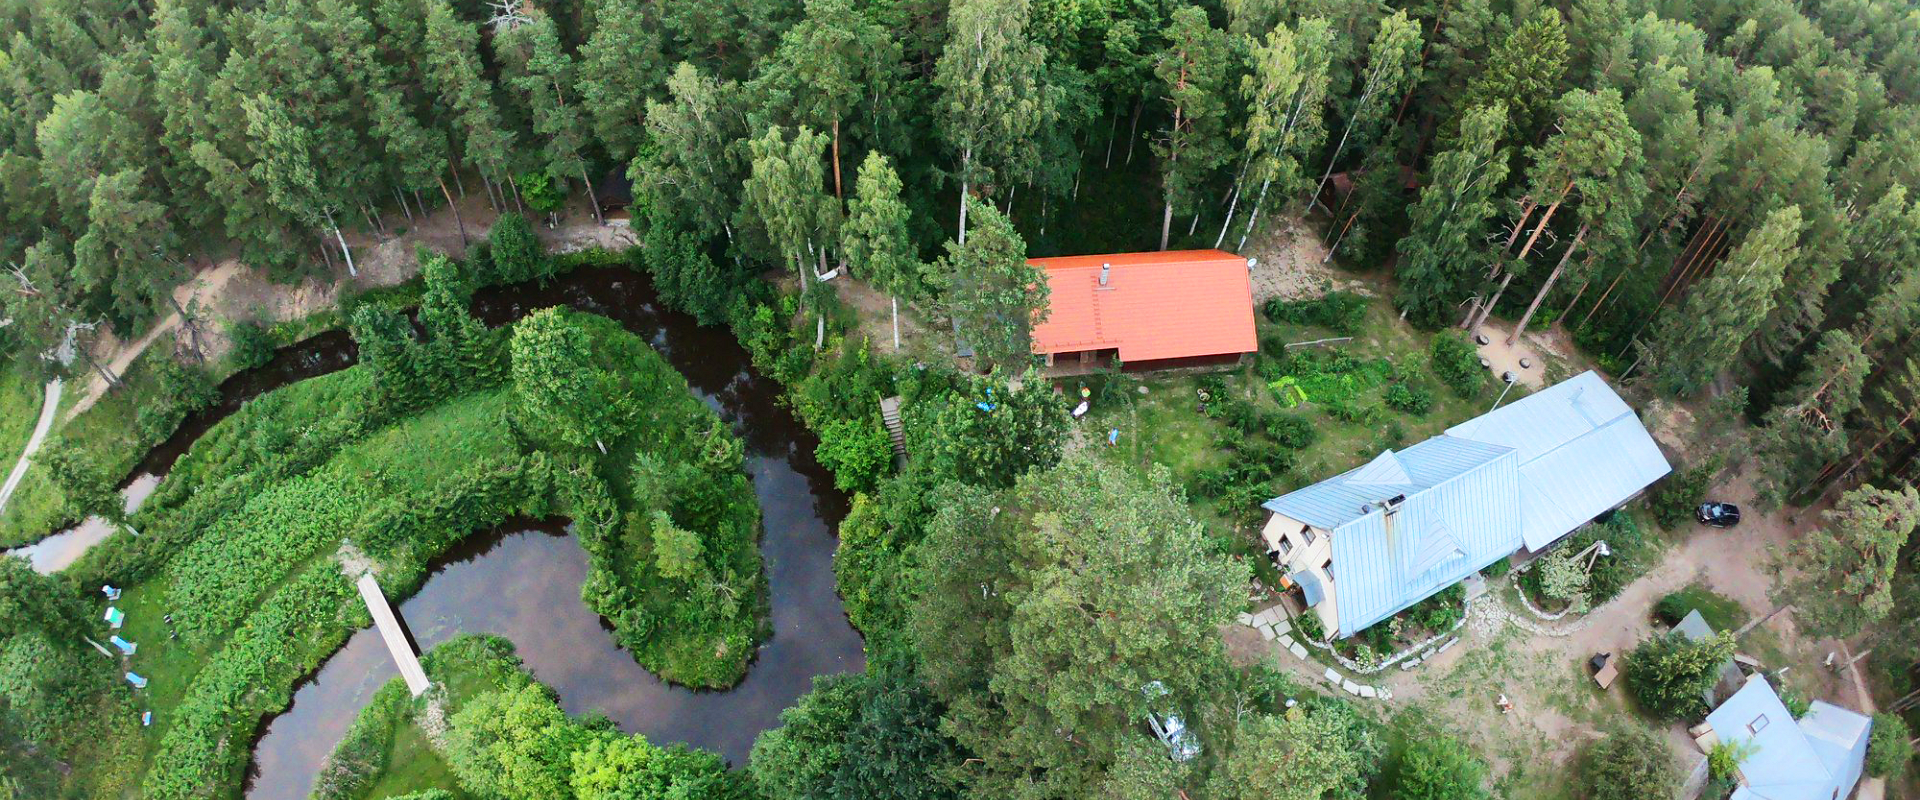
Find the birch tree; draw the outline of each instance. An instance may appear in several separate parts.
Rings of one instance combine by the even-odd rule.
[[[1502,135],[1507,126],[1504,104],[1467,109],[1457,147],[1433,158],[1428,178],[1410,215],[1410,229],[1396,246],[1402,258],[1394,272],[1398,288],[1394,302],[1404,315],[1420,326],[1442,326],[1483,270],[1491,263],[1492,253],[1484,242],[1489,221],[1497,211],[1493,196],[1508,176],[1510,151],[1502,145]]]
[[[681,63],[667,82],[668,100],[647,102],[647,132],[657,148],[635,159],[628,173],[638,188],[647,194],[656,208],[670,210],[686,227],[707,238],[724,232],[730,243],[734,238],[731,222],[735,199],[730,187],[740,185],[744,172],[729,146],[744,135],[744,118],[733,107],[737,99],[737,85],[703,74],[690,63]]]
[[[871,143],[881,139],[883,129],[897,138],[903,59],[901,46],[889,33],[846,0],[806,0],[804,17],[782,36],[780,45],[747,88],[769,121],[809,126],[830,133],[833,188],[836,197],[844,196],[841,170],[843,127],[858,122],[860,138]]]
[[[266,186],[269,200],[298,219],[331,232],[346,262],[350,276],[358,276],[350,249],[335,218],[335,214],[343,205],[343,199],[321,186],[312,158],[310,134],[302,127],[296,126],[277,102],[263,95],[245,100],[249,134],[257,161],[251,170],[254,178]]]
[[[841,246],[854,272],[889,294],[892,310],[894,348],[900,347],[898,304],[900,295],[917,296],[921,293],[921,264],[915,255],[909,229],[909,210],[901,198],[901,181],[886,157],[877,151],[870,151],[859,170],[846,222],[842,230]]]
[[[1029,11],[1028,0],[956,0],[949,11],[949,41],[935,69],[934,86],[940,96],[934,108],[936,127],[957,161],[953,175],[961,183],[957,242],[965,244],[970,204],[963,200],[970,196],[992,197],[999,182],[1009,181],[1037,158],[1039,131],[1058,116],[1044,79],[1046,63],[1045,49],[1031,42],[1025,32]]]
[[[828,144],[827,137],[802,126],[790,138],[779,128],[771,127],[750,142],[751,168],[743,187],[745,210],[757,220],[774,249],[777,259],[792,264],[804,298],[811,294],[816,277],[808,267],[809,255],[814,255],[823,266],[827,248],[837,234],[839,219],[838,204],[824,191],[825,179],[822,159]]]
[[[1403,10],[1381,21],[1379,30],[1369,44],[1366,69],[1361,77],[1360,92],[1347,114],[1347,122],[1314,192],[1314,201],[1319,199],[1349,141],[1366,147],[1386,123],[1393,99],[1400,97],[1408,86],[1417,83],[1421,68],[1419,62],[1422,40],[1419,24],[1408,17]]]
[[[1255,229],[1270,188],[1279,183],[1281,197],[1295,197],[1306,188],[1305,158],[1320,148],[1327,134],[1323,118],[1327,97],[1334,34],[1326,20],[1313,18],[1300,21],[1297,31],[1281,26],[1270,31],[1265,41],[1252,50],[1252,72],[1241,80],[1241,94],[1250,111],[1245,127],[1246,166],[1241,188],[1259,187],[1241,233],[1238,248],[1243,249]],[[1241,189],[1236,189],[1234,200],[1230,203],[1227,224],[1231,224]]]

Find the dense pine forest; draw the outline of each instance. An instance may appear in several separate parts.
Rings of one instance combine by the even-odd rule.
[[[563,267],[539,253],[533,227],[602,220],[617,193],[638,245],[629,255],[584,255],[645,270],[663,303],[731,331],[820,441],[818,457],[853,504],[839,530],[838,591],[867,648],[866,670],[820,679],[731,772],[713,755],[624,736],[605,717],[569,717],[498,640],[469,641],[428,660],[471,696],[432,733],[452,783],[417,797],[726,799],[1155,798],[1635,798],[1673,788],[1643,730],[1611,731],[1569,765],[1537,765],[1576,789],[1489,779],[1489,760],[1428,718],[1376,719],[1271,667],[1230,664],[1217,630],[1245,605],[1247,516],[1280,487],[1320,479],[1294,460],[1318,435],[1300,416],[1232,422],[1243,467],[1198,478],[1079,454],[1046,382],[1007,383],[1033,363],[1029,319],[1047,298],[1026,256],[1216,247],[1242,253],[1282,237],[1315,238],[1329,264],[1384,288],[1380,322],[1433,334],[1433,370],[1467,337],[1557,330],[1610,379],[1699,419],[1698,442],[1653,499],[1684,510],[1728,470],[1751,482],[1758,513],[1819,517],[1826,528],[1796,543],[1800,619],[1869,653],[1878,692],[1911,709],[1920,694],[1920,563],[1910,539],[1920,494],[1920,11],[1884,0],[1298,0],[315,0],[0,0],[0,356],[26,376],[124,382],[99,352],[183,314],[173,289],[229,259],[282,282],[352,280],[372,244],[451,215],[462,258],[425,254],[419,282],[341,313],[361,363],[253,403],[186,457],[128,536],[53,578],[0,558],[0,797],[238,797],[259,722],[363,620],[330,559],[336,547],[380,561],[409,588],[466,529],[514,516],[579,516],[596,610],[642,665],[678,684],[717,689],[738,681],[769,634],[740,445],[645,343],[590,315],[546,314],[490,330],[466,312],[478,286],[550,280]],[[167,719],[141,734],[133,696],[81,638],[102,580],[148,581],[187,607]],[[894,301],[895,350],[902,311],[972,344],[972,366],[890,363],[848,338],[850,311],[821,278],[839,269]],[[211,393],[213,369],[181,357],[139,386],[168,396],[139,414],[140,440],[156,444]],[[56,444],[43,464],[69,518],[114,514],[110,471]],[[1199,758],[1174,760],[1140,721],[1153,703],[1178,704],[1205,744]],[[1446,401],[1482,412],[1497,388],[1463,355],[1466,377]],[[905,397],[908,462],[893,462],[880,396]],[[384,763],[318,797],[369,797]],[[235,352],[258,365],[272,352],[236,326]],[[1394,408],[1432,408],[1409,388]]]
[[[215,259],[233,257],[288,278],[354,267],[343,230],[387,231],[475,191],[499,208],[546,214],[623,170],[634,179],[647,234],[688,254],[673,272],[713,309],[748,265],[857,260],[856,272],[900,295],[930,291],[930,274],[860,248],[904,225],[907,260],[930,255],[966,221],[962,192],[1007,211],[1037,253],[1156,244],[1141,233],[1158,222],[1158,242],[1237,246],[1276,216],[1308,209],[1344,264],[1392,272],[1407,318],[1434,327],[1501,314],[1525,326],[1562,321],[1601,363],[1692,396],[1725,368],[1752,375],[1748,415],[1767,424],[1775,493],[1797,497],[1842,476],[1869,477],[1911,465],[1914,374],[1903,356],[1914,329],[1915,174],[1920,21],[1882,3],[1493,4],[1265,3],[821,3],[518,3],[23,4],[7,11],[4,258],[17,285],[6,294],[5,350],[29,362],[96,324],[129,336],[169,309],[167,290]]]

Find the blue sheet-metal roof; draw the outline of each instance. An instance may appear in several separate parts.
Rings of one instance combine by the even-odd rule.
[[[1589,371],[1400,451],[1386,451],[1361,467],[1263,503],[1265,509],[1330,532],[1332,539],[1332,576],[1341,636],[1351,635],[1446,587],[1524,546],[1537,551],[1629,499],[1671,469],[1632,410],[1597,374]]]
[[[1529,550],[1538,551],[1602,513],[1623,503],[1672,469],[1632,409],[1595,372],[1589,371],[1447,430],[1447,435],[1512,448],[1518,452],[1523,520],[1522,539]]]
[[[1861,714],[1823,702],[1813,702],[1806,716],[1796,722],[1764,676],[1755,675],[1737,692],[1706,717],[1719,741],[1750,743],[1754,751],[1739,765],[1741,784],[1730,800],[1825,800],[1849,796],[1862,771],[1871,720]]]
[[[1399,495],[1411,495],[1431,488],[1497,459],[1509,452],[1509,448],[1445,436],[1437,436],[1398,452],[1386,451],[1367,464],[1338,476],[1267,501],[1262,507],[1330,532],[1370,512],[1362,507],[1380,503]],[[1405,481],[1382,480],[1383,476]]]
[[[1332,573],[1341,636],[1352,635],[1515,551],[1520,545],[1518,504],[1513,502],[1487,502],[1489,497],[1514,497],[1517,492],[1513,450],[1505,450],[1482,462],[1410,495],[1390,513],[1378,507],[1332,532]],[[1450,449],[1457,443],[1441,436],[1435,440]]]

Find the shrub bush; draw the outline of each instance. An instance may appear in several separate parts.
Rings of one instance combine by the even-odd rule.
[[[1309,611],[1293,618],[1295,626],[1299,628],[1302,635],[1309,640],[1313,641],[1324,642],[1327,637],[1323,624],[1318,614],[1310,610]]]
[[[1723,631],[1696,643],[1677,631],[1648,638],[1626,656],[1625,669],[1628,687],[1644,709],[1661,719],[1678,721],[1703,715],[1707,710],[1703,695],[1717,683],[1722,664],[1733,655],[1734,645],[1731,633]]]
[[[828,419],[819,428],[819,442],[815,450],[816,458],[834,474],[836,487],[847,492],[871,490],[887,474],[892,455],[892,445],[888,434],[878,418],[859,419]]]
[[[741,271],[733,259],[724,258],[717,262],[711,257],[702,238],[677,227],[669,213],[659,212],[650,217],[644,246],[629,250],[629,256],[637,266],[643,266],[651,277],[661,300],[692,315],[703,325],[714,325],[725,321],[727,304],[742,278]]]
[[[1433,731],[1418,731],[1407,734],[1404,746],[1392,761],[1386,777],[1393,800],[1484,800],[1490,796],[1483,786],[1487,766],[1464,744],[1455,738]]]
[[[272,359],[276,344],[271,333],[258,322],[234,322],[226,331],[230,344],[230,355],[237,370],[246,370],[256,368],[265,364]]]
[[[1713,479],[1725,464],[1725,455],[1715,452],[1693,466],[1671,473],[1656,483],[1649,491],[1648,503],[1658,524],[1664,529],[1673,530],[1694,520],[1697,507],[1706,499],[1705,495]]]
[[[1641,726],[1612,731],[1602,739],[1589,746],[1578,764],[1578,780],[1584,800],[1643,800],[1672,797],[1678,785],[1678,778],[1667,743],[1655,733]]]
[[[1292,324],[1321,326],[1341,335],[1353,335],[1358,333],[1364,325],[1367,308],[1367,299],[1353,292],[1335,291],[1318,298],[1293,301],[1276,298],[1268,300],[1262,309],[1270,321]]]
[[[405,684],[396,679],[376,690],[369,705],[361,710],[316,777],[310,800],[352,800],[365,796],[388,765],[395,727],[406,719],[412,708]]]
[[[1423,417],[1431,410],[1435,402],[1433,394],[1424,388],[1404,382],[1398,382],[1389,386],[1383,398],[1388,406],[1416,417]]]
[[[1294,414],[1272,413],[1265,416],[1262,425],[1267,435],[1283,447],[1294,449],[1303,449],[1312,445],[1318,435],[1317,429],[1306,419]]]
[[[508,284],[543,278],[551,274],[551,263],[528,221],[519,214],[510,212],[500,216],[489,231],[487,241],[491,274],[483,276],[486,282]]]
[[[1569,538],[1564,548],[1573,553],[1581,552],[1598,541],[1605,540],[1608,544],[1611,555],[1596,559],[1588,571],[1587,596],[1591,605],[1600,605],[1616,597],[1630,583],[1650,567],[1656,547],[1631,515],[1622,511],[1613,513],[1605,522],[1586,526]]]
[[[1461,333],[1443,332],[1435,335],[1429,348],[1429,365],[1434,374],[1461,398],[1472,398],[1478,395],[1487,381],[1488,372],[1480,363],[1479,357],[1474,347]]]
[[[1574,552],[1566,545],[1553,550],[1540,559],[1531,571],[1538,574],[1538,588],[1541,595],[1572,609],[1576,613],[1584,613],[1588,608],[1589,602],[1588,589],[1590,577],[1583,564],[1574,561],[1571,557]]]
[[[1914,755],[1911,732],[1904,719],[1893,713],[1879,713],[1874,716],[1870,735],[1866,765],[1867,772],[1873,776],[1887,779],[1889,783],[1897,785],[1903,780]]]

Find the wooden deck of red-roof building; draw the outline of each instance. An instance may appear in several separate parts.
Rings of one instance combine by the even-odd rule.
[[[1257,349],[1249,260],[1218,249],[1058,257],[1031,260],[1047,277],[1050,293],[1048,318],[1033,329],[1034,352],[1045,357],[1050,375],[1082,374],[1111,367],[1116,359],[1126,371],[1234,364]]]

